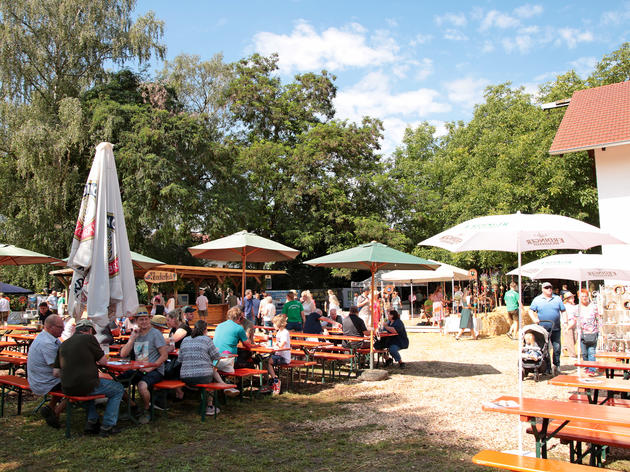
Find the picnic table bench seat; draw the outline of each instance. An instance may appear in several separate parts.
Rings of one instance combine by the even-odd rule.
[[[5,397],[5,390],[14,391],[17,393],[18,397],[17,410],[17,415],[21,414],[23,395],[23,391],[30,391],[30,387],[28,382],[25,378],[13,375],[4,375],[0,377],[1,394],[0,407],[0,417],[2,417],[4,413]]]
[[[151,419],[153,419],[155,411],[155,397],[154,393],[160,391],[173,390],[185,387],[185,383],[179,380],[161,380],[153,385],[150,390],[151,395],[150,406],[150,411]],[[165,402],[166,404],[166,397]]]
[[[275,366],[279,373],[282,371],[289,371],[288,380],[287,391],[291,389],[292,383],[293,385],[294,371],[297,370],[298,372],[298,383],[301,379],[301,369],[306,369],[306,378],[308,378],[308,368],[318,365],[318,362],[314,361],[301,360],[297,359],[292,359],[289,364],[280,364]]]
[[[335,365],[338,363],[345,363],[350,362],[350,369],[348,373],[348,377],[354,372],[356,372],[356,362],[355,355],[348,353],[322,352],[315,352],[313,355],[313,359],[317,361],[321,361],[322,373],[321,380],[323,384],[325,380],[325,373],[326,363],[329,362],[331,369],[331,375],[334,380],[335,374]]]
[[[237,385],[224,383],[212,382],[214,383],[200,384],[195,384],[194,387],[200,389],[201,393],[200,413],[202,422],[205,421],[207,405],[208,401],[207,400],[208,391],[213,393],[213,398],[214,406],[217,407],[218,401],[218,392],[234,388],[237,388]],[[216,408],[215,409],[214,417],[216,420],[217,414]]]
[[[253,398],[252,391],[253,393],[253,377],[258,376],[259,378],[260,387],[262,387],[262,376],[268,374],[267,370],[258,369],[252,368],[238,368],[231,372],[218,371],[222,377],[232,377],[238,379],[238,389],[240,390],[241,394],[239,398],[243,399],[243,387],[245,379],[249,379],[249,386],[250,398]]]
[[[630,407],[630,399],[623,399],[611,397],[604,400],[604,405],[613,406],[626,407]],[[583,394],[572,394],[569,398],[570,401],[582,403],[589,403],[588,395]]]
[[[609,447],[617,447],[626,449],[630,449],[630,427],[612,426],[600,425],[596,423],[582,422],[571,422],[555,434],[562,444],[569,444],[570,448],[570,462],[575,463],[582,463],[583,458],[590,453],[589,463],[593,466],[601,466],[602,461],[605,460],[606,452]],[[553,430],[560,426],[562,422],[558,420],[554,420],[549,423],[549,429]],[[591,444],[584,451],[582,448],[582,443]],[[531,426],[526,431],[531,434],[533,433]]]
[[[472,458],[473,463],[494,468],[519,472],[593,472],[601,469],[594,467],[555,460],[523,456],[490,450],[482,450]]]
[[[72,412],[74,408],[74,404],[78,404],[95,400],[100,399],[107,398],[103,394],[80,396],[68,395],[61,392],[54,392],[50,391],[49,395],[63,399],[67,399],[66,412],[66,429],[65,434],[66,438],[71,438],[71,430]]]

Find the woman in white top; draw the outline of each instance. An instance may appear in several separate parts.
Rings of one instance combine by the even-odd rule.
[[[267,296],[264,300],[266,301],[265,305],[261,309],[261,315],[263,319],[264,326],[269,326],[269,327],[273,326],[273,319],[276,313],[276,309],[275,305],[271,296]]]
[[[328,309],[329,313],[332,309],[338,310],[340,309],[340,305],[339,301],[333,290],[328,289]]]
[[[175,305],[176,305],[174,296],[171,294],[169,297],[167,302],[165,306],[165,313],[167,314],[175,311]]]
[[[312,295],[308,289],[302,292],[300,301],[301,301],[305,315],[307,315],[315,311],[316,305]]]

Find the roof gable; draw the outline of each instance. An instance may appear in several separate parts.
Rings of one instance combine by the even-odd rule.
[[[625,144],[630,144],[630,82],[624,82],[578,91],[573,94],[571,101],[556,134],[550,150],[550,154],[560,154],[603,147]]]

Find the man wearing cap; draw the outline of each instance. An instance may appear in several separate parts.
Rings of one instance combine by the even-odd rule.
[[[129,340],[123,347],[120,354],[122,358],[129,357],[133,354],[136,360],[156,364],[154,366],[124,373],[120,378],[129,379],[132,383],[136,383],[144,404],[144,411],[138,420],[142,424],[147,424],[150,420],[150,388],[156,383],[163,379],[164,371],[164,363],[168,357],[169,348],[161,332],[151,326],[151,319],[145,307],[139,306],[135,315],[136,327],[132,330]]]
[[[196,304],[198,312],[200,319],[206,320],[207,315],[208,300],[205,294],[205,289],[199,289],[199,295],[196,300]]]
[[[61,382],[54,372],[54,365],[58,350],[61,343],[59,339],[64,329],[63,319],[56,315],[51,315],[46,318],[43,331],[39,333],[29,348],[27,368],[27,375],[31,391],[37,395],[45,396],[51,391],[61,391]],[[49,403],[39,410],[49,426],[60,428],[59,415],[65,406],[65,402],[59,402],[59,397],[52,396]]]
[[[560,370],[561,338],[561,316],[564,316],[566,309],[560,297],[553,294],[553,288],[550,282],[545,282],[542,286],[543,293],[535,298],[532,302],[529,309],[529,314],[533,321],[546,329],[550,335],[550,339],[553,350],[553,375],[558,375]],[[551,366],[547,366],[547,373],[552,374]]]
[[[577,358],[575,346],[577,339],[577,332],[576,328],[577,322],[578,307],[575,303],[573,294],[569,291],[565,291],[562,296],[566,309],[566,313],[562,316],[563,350],[568,357]]]
[[[104,437],[120,432],[116,426],[117,422],[120,403],[124,393],[123,385],[111,379],[99,379],[97,365],[105,365],[108,360],[94,335],[95,331],[94,325],[91,320],[81,318],[76,325],[74,334],[60,345],[54,368],[60,369],[62,391],[67,395],[82,396],[103,394],[108,399],[103,418],[102,424],[99,424],[99,416],[93,401],[89,402],[88,409],[87,421],[84,431],[88,434],[99,434]]]

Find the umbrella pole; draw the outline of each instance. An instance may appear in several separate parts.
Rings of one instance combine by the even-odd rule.
[[[242,284],[241,293],[241,303],[244,309],[245,305],[244,300],[245,295],[246,277],[246,265],[247,255],[244,248],[243,247],[242,256],[242,277],[241,286]]]
[[[581,279],[579,282],[579,289],[577,294],[578,296],[578,306],[576,324],[578,337],[577,344],[577,359],[579,363],[581,356],[581,329],[580,325],[581,307],[581,303],[579,299],[579,295],[581,287]],[[581,378],[584,370],[580,367],[578,367],[578,377]],[[585,283],[588,285],[588,282]]]
[[[518,313],[519,313],[518,346],[518,378],[519,400],[522,404],[523,394],[523,387],[522,370],[523,368],[521,352],[522,340],[522,295],[522,281],[521,268],[522,262],[521,258],[520,235],[517,235],[518,270],[519,309]],[[518,425],[518,443],[519,453],[523,454],[523,429],[519,420]]]
[[[375,294],[374,295],[375,286],[375,282],[374,277],[375,267],[372,263],[371,272],[371,286],[370,309],[370,324],[372,328],[370,331],[370,370],[374,369],[373,368],[373,357],[374,343],[373,338],[374,340],[373,332],[374,324],[373,326],[374,318],[374,313],[373,313]]]
[[[410,298],[409,296],[410,304],[410,316],[412,320],[414,316],[414,310],[413,291],[413,283],[410,279]]]

